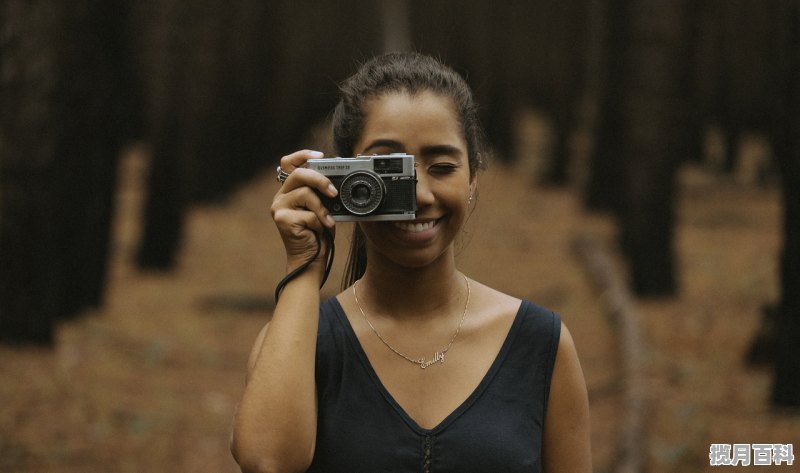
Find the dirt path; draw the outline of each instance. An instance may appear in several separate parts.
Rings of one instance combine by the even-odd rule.
[[[272,292],[283,265],[278,238],[268,216],[268,203],[276,187],[270,173],[241,191],[225,206],[192,210],[179,269],[167,275],[138,273],[130,265],[137,237],[143,160],[134,156],[125,161],[107,305],[101,311],[61,326],[55,351],[0,348],[0,471],[71,472],[100,471],[137,471],[237,472],[227,447],[231,415],[242,390],[246,357],[258,330],[270,316]],[[761,305],[775,299],[779,219],[777,193],[716,182],[698,171],[684,175],[679,251],[685,292],[678,300],[640,303],[648,344],[646,366],[650,411],[647,440],[651,471],[703,471],[707,468],[709,443],[767,442],[800,444],[800,422],[797,417],[773,414],[764,406],[770,376],[742,368],[741,355],[757,323]],[[574,237],[588,232],[608,244],[614,231],[605,219],[584,215],[575,196],[566,190],[531,189],[525,174],[497,167],[481,177],[478,209],[470,220],[459,257],[460,268],[475,279],[559,311],[572,332],[582,360],[591,398],[595,471],[609,471],[614,462],[621,407],[616,351],[619,342],[603,311],[602,298],[592,288],[570,246]],[[348,231],[339,228],[337,247],[342,248],[325,294],[336,292]]]

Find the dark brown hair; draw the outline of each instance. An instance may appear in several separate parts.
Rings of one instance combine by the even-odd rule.
[[[441,62],[429,56],[413,52],[394,52],[377,56],[363,64],[356,73],[342,83],[340,87],[340,100],[333,113],[332,122],[334,150],[340,156],[354,156],[354,146],[362,135],[366,118],[364,110],[366,102],[372,99],[394,93],[405,93],[413,95],[428,91],[452,100],[466,141],[469,167],[471,177],[484,166],[488,151],[478,115],[477,106],[470,88],[462,76]],[[365,237],[359,226],[355,225],[347,264],[342,283],[344,288],[348,287],[362,276],[366,269]]]

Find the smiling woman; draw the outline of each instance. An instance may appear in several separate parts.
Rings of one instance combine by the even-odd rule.
[[[466,220],[476,193],[485,150],[471,91],[461,76],[432,58],[414,53],[393,53],[373,58],[341,86],[342,97],[333,117],[334,141],[339,155],[406,153],[415,156],[417,212],[414,220],[357,222],[342,294],[320,302],[319,287],[326,265],[321,255],[285,287],[270,324],[261,331],[252,350],[247,386],[236,416],[231,450],[244,471],[344,471],[443,472],[590,471],[588,402],[583,377],[571,337],[555,313],[487,287],[459,272],[455,265],[454,242]],[[280,169],[289,173],[271,205],[272,216],[284,242],[288,274],[318,254],[318,234],[336,225],[321,199],[334,198],[338,191],[326,176],[303,166],[309,159],[321,157],[321,153],[305,150],[282,157]]]

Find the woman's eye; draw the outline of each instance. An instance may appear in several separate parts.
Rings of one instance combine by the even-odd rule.
[[[429,168],[430,172],[437,174],[447,174],[455,172],[457,170],[458,166],[451,164],[436,164]]]

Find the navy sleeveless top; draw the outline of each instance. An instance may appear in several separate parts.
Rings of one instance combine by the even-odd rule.
[[[528,301],[522,302],[506,338],[495,360],[478,386],[460,406],[433,429],[422,428],[404,411],[382,384],[368,360],[343,310],[334,297],[321,304],[316,361],[316,380],[318,399],[318,418],[315,454],[309,472],[418,472],[433,473],[540,472],[542,468],[541,444],[549,389],[560,334],[561,322],[559,316]]]

